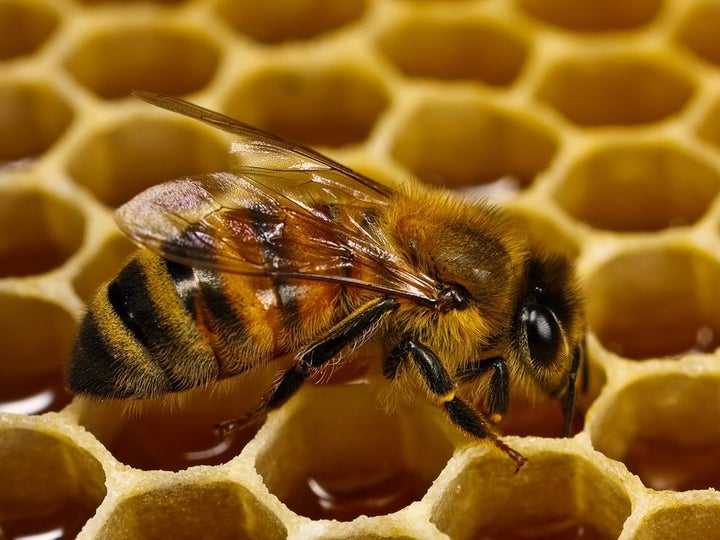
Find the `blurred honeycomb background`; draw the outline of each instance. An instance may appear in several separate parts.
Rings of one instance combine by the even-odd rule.
[[[720,230],[720,4],[712,0],[267,0],[157,0],[0,0],[0,538],[220,538],[625,539],[720,538]],[[226,167],[229,137],[129,97],[132,88],[178,95],[318,149],[385,182],[423,181],[487,195],[522,213],[533,233],[576,259],[588,304],[589,385],[573,439],[559,439],[561,420],[557,404],[518,404],[501,427],[511,444],[531,459],[519,473],[490,445],[474,444],[455,431],[434,406],[416,400],[387,415],[363,384],[309,385],[264,424],[218,443],[209,426],[252,406],[280,367],[228,382],[220,390],[194,392],[178,407],[151,403],[131,416],[118,403],[94,403],[72,398],[63,388],[62,375],[80,315],[96,287],[115,273],[134,247],[113,226],[112,210],[153,183]]]

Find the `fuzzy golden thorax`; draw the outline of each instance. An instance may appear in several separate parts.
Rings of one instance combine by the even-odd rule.
[[[469,200],[445,191],[414,188],[405,193],[387,215],[387,224],[398,254],[417,270],[450,287],[457,288],[467,301],[463,306],[443,312],[404,301],[391,323],[389,344],[394,342],[393,337],[412,335],[437,354],[452,375],[464,364],[496,356],[505,357],[513,386],[521,386],[528,395],[539,392],[556,397],[563,392],[574,354],[582,334],[582,308],[571,264],[564,256],[546,254],[529,241],[525,228],[513,215],[484,202]],[[554,328],[554,337],[541,347],[537,342],[540,337],[523,317],[538,315],[546,317]],[[482,378],[476,383],[482,386],[488,378]]]

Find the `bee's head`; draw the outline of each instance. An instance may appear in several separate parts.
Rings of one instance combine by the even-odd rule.
[[[582,303],[573,269],[568,259],[561,256],[533,256],[529,261],[526,277],[526,289],[518,301],[513,328],[513,338],[522,367],[545,394],[559,399],[564,403],[566,418],[566,430],[570,428],[568,414],[572,414],[575,380],[583,354],[583,336],[584,328]]]

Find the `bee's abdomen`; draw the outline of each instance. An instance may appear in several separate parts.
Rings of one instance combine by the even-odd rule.
[[[257,284],[258,279],[247,276],[225,274],[209,270],[194,269],[198,289],[197,304],[197,324],[215,351],[220,367],[219,378],[225,378],[243,372],[255,365],[265,362],[278,354],[278,336],[282,329],[273,318],[274,310],[262,305],[256,295],[262,287]]]
[[[79,394],[118,398],[146,398],[179,391],[238,374],[280,355],[293,351],[318,331],[334,322],[334,300],[341,288],[336,284],[300,284],[264,277],[255,277],[188,267],[162,258],[144,249],[123,268],[116,278],[100,290],[81,324],[67,375],[69,389]]]
[[[147,285],[143,271],[137,260],[133,260],[122,271],[117,278],[107,285],[107,299],[113,312],[122,322],[125,327],[139,343],[149,350],[164,341],[156,322],[160,317],[150,297],[146,292]]]
[[[193,269],[187,266],[163,259],[170,279],[178,296],[189,315],[194,319],[196,316],[196,305],[197,283]]]
[[[193,316],[195,288],[192,270],[166,266],[164,260],[143,250],[126,265],[114,280],[101,289],[81,324],[67,375],[68,385],[73,392],[101,397],[126,398],[145,398],[186,389],[217,379],[220,373],[220,368],[213,349],[199,329]]]

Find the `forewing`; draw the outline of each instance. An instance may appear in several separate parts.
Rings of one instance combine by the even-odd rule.
[[[232,118],[177,98],[166,95],[135,91],[135,96],[151,104],[203,122],[213,127],[232,134],[238,138],[233,142],[232,153],[238,156],[246,167],[291,170],[337,171],[355,183],[355,188],[360,192],[370,192],[387,197],[392,195],[393,190],[309,148],[286,140],[275,135]]]
[[[367,194],[357,201],[353,187],[341,172],[336,179],[330,174],[304,170],[274,170],[246,168],[234,173],[222,172],[181,179],[150,188],[120,208],[117,213],[118,224],[127,235],[165,257],[190,266],[214,269],[233,273],[342,282],[351,285],[431,302],[437,287],[431,279],[416,272],[388,248],[390,242],[381,227],[375,226],[370,218],[390,202],[378,193],[371,199]]]
[[[130,237],[165,257],[190,266],[210,268],[234,273],[336,281],[380,291],[432,302],[438,286],[430,277],[418,273],[389,248],[391,244],[382,228],[374,225],[372,216],[392,203],[394,191],[316,152],[220,114],[172,97],[146,93],[135,94],[152,104],[206,123],[236,136],[232,151],[239,159],[230,171],[185,178],[150,188],[119,209],[117,215],[119,225]]]
[[[215,173],[180,179],[151,187],[137,196],[116,211],[116,220],[122,231],[138,243],[151,249],[161,255],[191,266],[218,269],[243,273],[258,273],[265,268],[259,255],[255,231],[248,216],[240,216],[240,212],[233,213],[233,209],[257,208],[258,213],[263,212],[267,221],[276,209],[239,184],[232,173]]]

